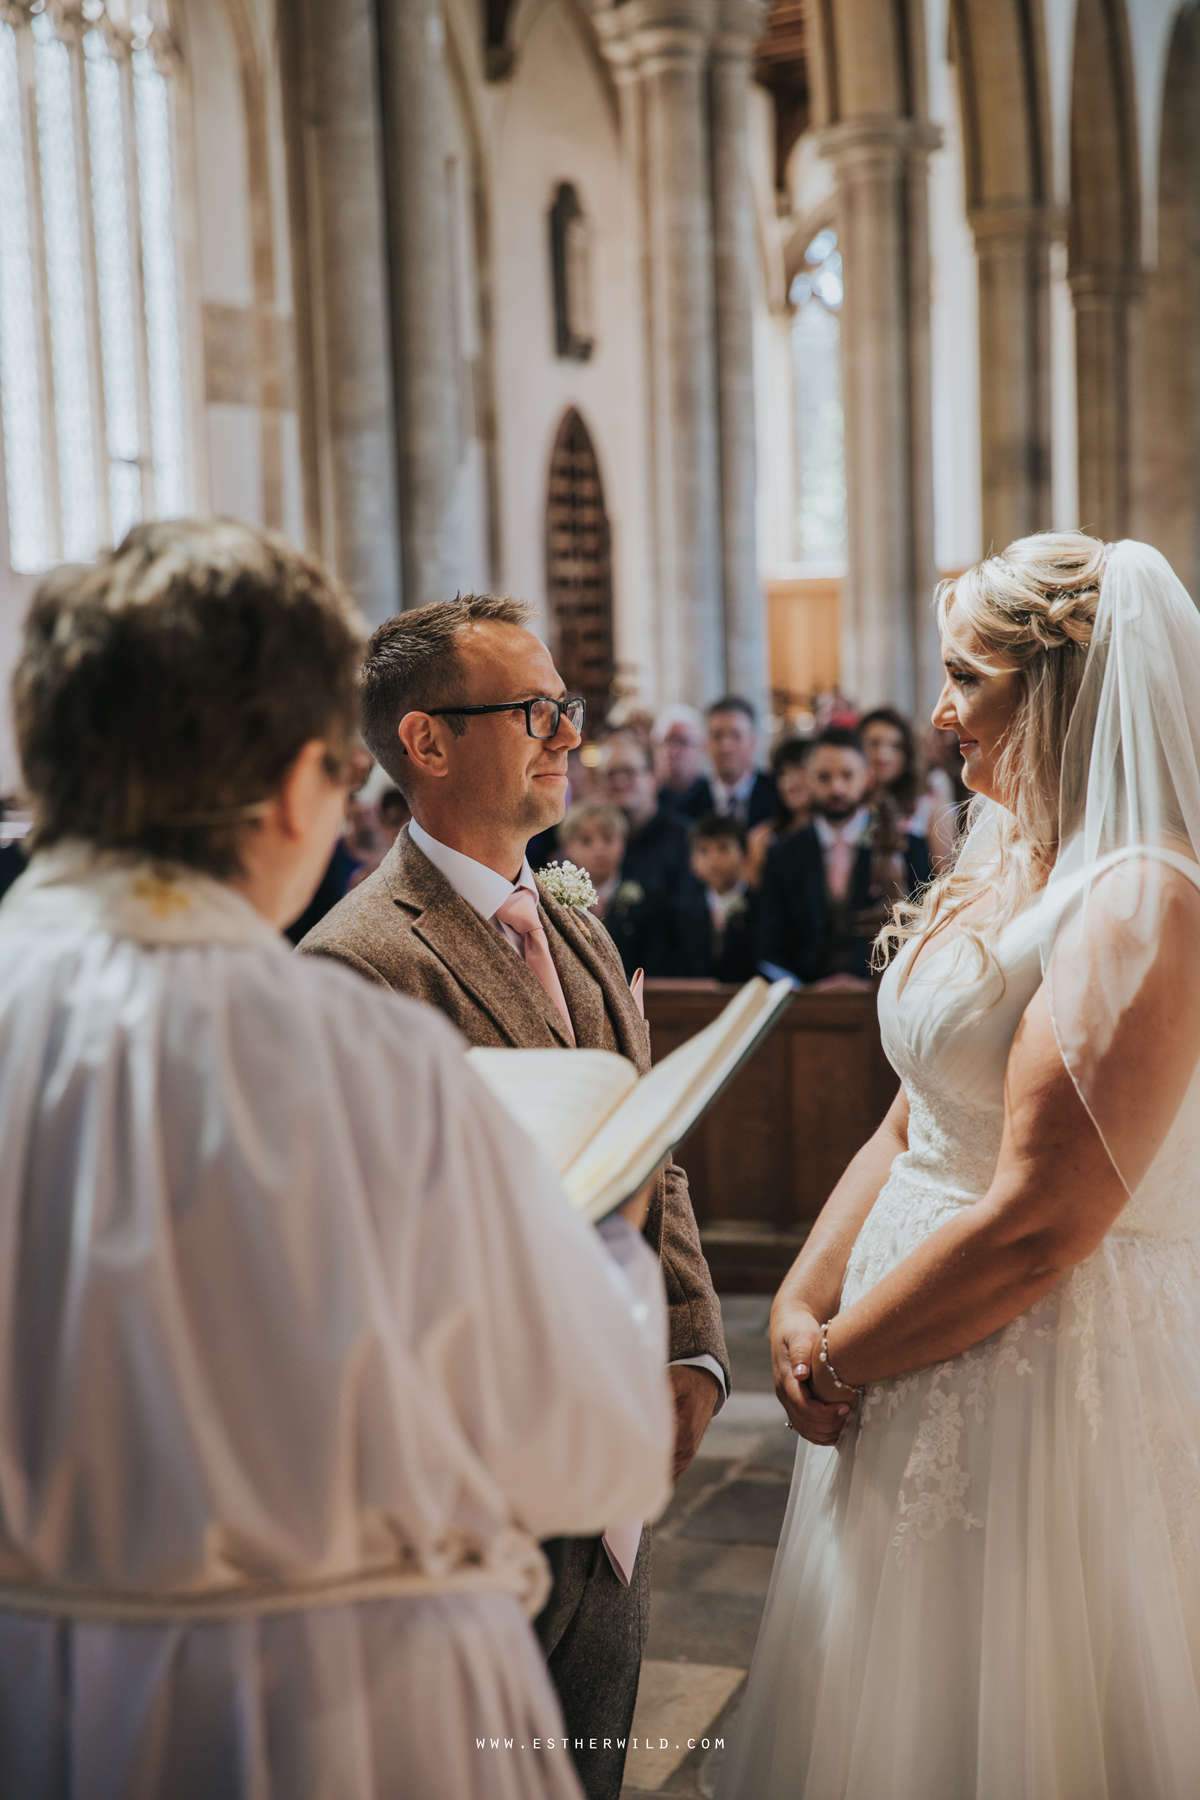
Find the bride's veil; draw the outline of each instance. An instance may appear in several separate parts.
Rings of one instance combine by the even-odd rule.
[[[1180,1056],[1167,1089],[1178,1087],[1181,1106],[1194,1070],[1192,1017],[1200,1018],[1200,613],[1161,553],[1144,544],[1124,540],[1108,552],[1091,646],[1064,748],[1060,796],[1060,852],[1043,901],[1042,966],[1055,1033],[1064,1061],[1129,1193],[1139,1184],[1161,1142],[1163,1116],[1140,1118],[1127,1078],[1130,1054],[1148,1043],[1149,1023]]]

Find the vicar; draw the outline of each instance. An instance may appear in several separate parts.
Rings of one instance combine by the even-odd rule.
[[[515,600],[470,595],[396,615],[374,632],[363,674],[363,733],[368,746],[405,795],[414,815],[377,871],[349,894],[303,941],[302,952],[335,958],[372,980],[437,1006],[477,1046],[604,1048],[621,1053],[643,1073],[650,1065],[649,1035],[613,942],[593,914],[559,902],[529,873],[525,844],[565,815],[568,753],[579,744],[584,703],[569,698],[548,651],[527,628],[531,609]],[[594,1539],[560,1540],[548,1547],[556,1588],[536,1624],[573,1741],[600,1746],[575,1751],[588,1800],[618,1800],[635,1695],[649,1616],[649,1533],[627,1527]],[[661,1261],[670,1307],[671,1376],[676,1400],[675,1477],[687,1467],[729,1380],[720,1312],[703,1254],[683,1172],[671,1163],[660,1178],[645,1230]]]

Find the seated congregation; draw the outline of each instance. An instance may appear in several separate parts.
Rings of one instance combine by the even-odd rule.
[[[707,731],[690,709],[670,708],[649,730],[626,721],[603,728],[592,768],[572,756],[572,801],[563,823],[530,846],[531,865],[544,867],[557,858],[587,872],[596,894],[590,910],[607,925],[629,975],[740,984],[758,972],[783,972],[805,984],[869,980],[869,947],[893,902],[909,898],[928,881],[952,842],[957,797],[942,770],[923,771],[910,722],[889,707],[866,715],[860,726],[833,723],[807,737],[786,734],[776,743],[769,772],[757,768],[758,736],[753,709],[739,697],[726,697],[709,708]],[[712,774],[702,772],[705,751]]]

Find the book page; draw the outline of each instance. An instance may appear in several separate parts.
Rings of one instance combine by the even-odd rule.
[[[568,1169],[563,1183],[572,1202],[588,1219],[596,1220],[631,1195],[690,1130],[789,1001],[794,988],[790,980],[768,985],[756,977],[734,998],[716,1020],[676,1050],[638,1084],[586,1144]]]
[[[581,1049],[539,1049],[523,1050],[474,1048],[468,1052],[468,1061],[504,1107],[539,1146],[560,1178],[591,1139],[638,1082],[637,1070],[627,1059],[608,1051]]]

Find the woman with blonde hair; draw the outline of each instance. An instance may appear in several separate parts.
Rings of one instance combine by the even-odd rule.
[[[720,1794],[747,1800],[1185,1800],[1194,1793],[1200,1757],[1200,615],[1162,557],[1148,547],[1068,533],[1023,539],[939,590],[946,682],[933,722],[957,732],[972,800],[970,830],[954,867],[884,929],[880,1027],[902,1086],[887,1119],[840,1180],[774,1302],[771,1331],[777,1392],[802,1443],[760,1640]]]

